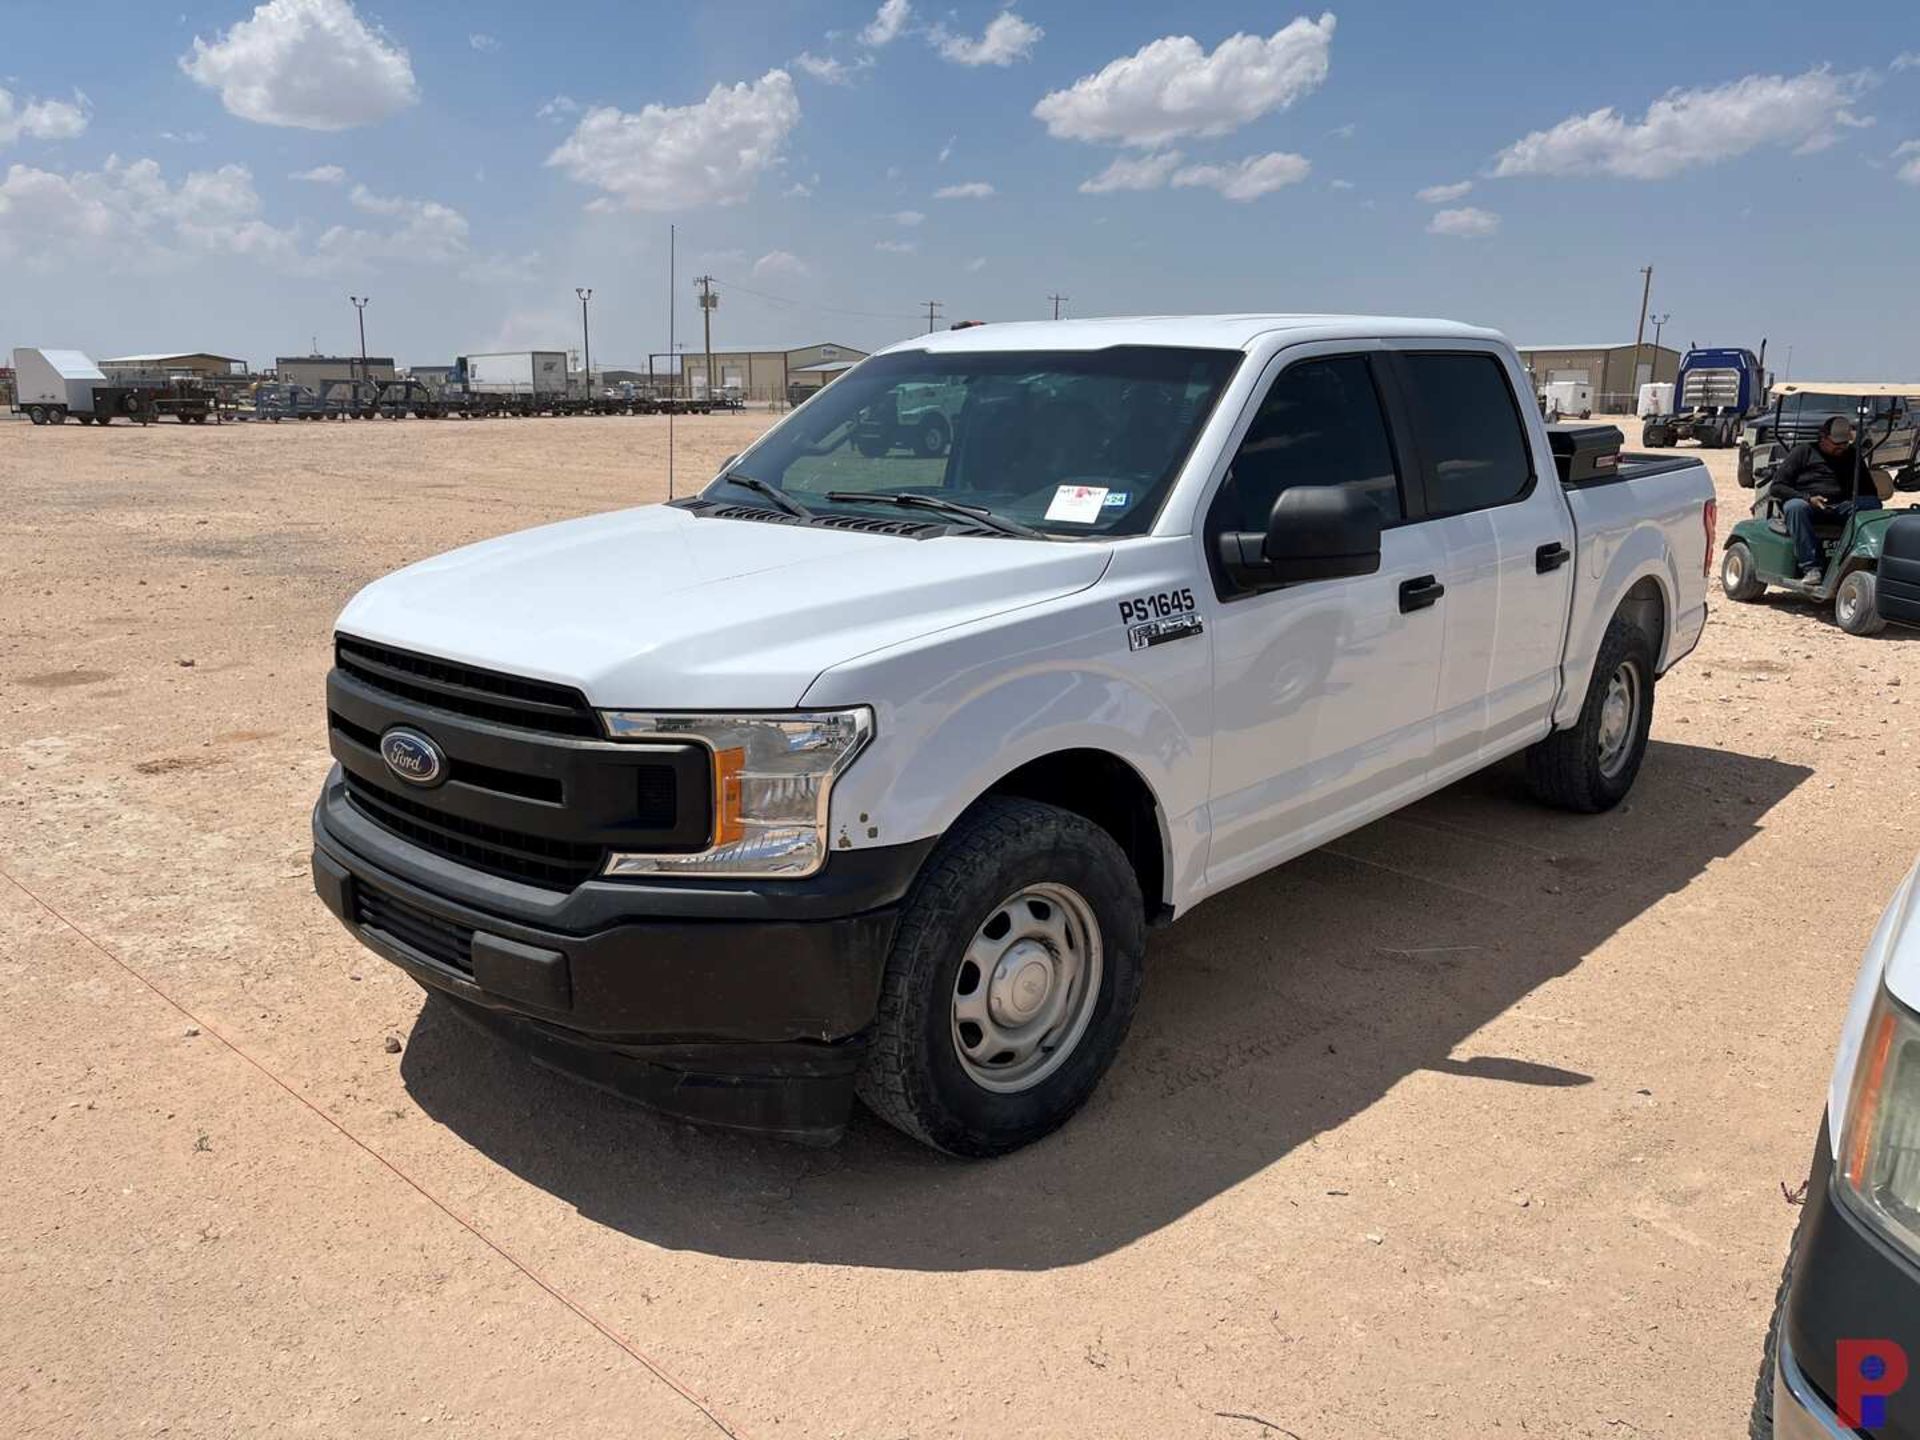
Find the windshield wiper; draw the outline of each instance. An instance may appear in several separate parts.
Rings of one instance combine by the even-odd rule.
[[[1029,539],[1052,540],[1056,537],[993,512],[986,507],[969,505],[941,497],[911,492],[892,492],[830,491],[825,496],[826,500],[843,503],[875,503],[929,510],[962,518],[992,532]]]
[[[736,471],[729,471],[723,478],[730,483],[764,496],[786,513],[800,519],[810,520],[815,518],[814,512],[780,488],[757,477]]]

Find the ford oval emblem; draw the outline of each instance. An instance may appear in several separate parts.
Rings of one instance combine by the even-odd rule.
[[[380,753],[388,769],[403,781],[416,786],[430,787],[441,783],[446,773],[446,757],[438,745],[426,735],[412,729],[394,728],[384,733],[380,745]]]

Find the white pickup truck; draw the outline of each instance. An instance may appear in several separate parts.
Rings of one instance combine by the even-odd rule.
[[[1655,683],[1700,637],[1716,520],[1708,473],[1692,458],[1621,462],[1617,430],[1545,428],[1511,346],[1495,332],[1432,320],[1255,315],[991,325],[913,339],[874,356],[769,430],[694,497],[561,523],[460,549],[374,582],[340,616],[327,700],[334,769],[314,813],[316,888],[364,944],[551,1061],[685,1117],[819,1142],[839,1135],[855,1094],[906,1133],[957,1155],[999,1154],[1047,1134],[1086,1100],[1123,1042],[1141,988],[1147,927],[1519,750],[1541,797],[1580,812],[1612,807],[1632,785],[1647,742]],[[901,394],[949,396],[946,447],[873,445],[870,415],[896,413]]]

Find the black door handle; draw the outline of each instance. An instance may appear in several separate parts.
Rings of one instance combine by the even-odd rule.
[[[1445,587],[1430,574],[1405,581],[1399,586],[1399,608],[1404,613],[1431,607],[1445,594]]]
[[[1563,543],[1555,542],[1536,548],[1536,573],[1545,574],[1558,569],[1571,558],[1570,551]]]

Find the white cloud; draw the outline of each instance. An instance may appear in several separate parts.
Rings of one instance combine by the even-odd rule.
[[[1272,111],[1285,108],[1319,87],[1327,77],[1335,17],[1329,12],[1312,22],[1301,16],[1266,39],[1241,33],[1226,39],[1210,55],[1190,36],[1165,36],[1040,100],[1032,111],[1056,138],[1146,146],[1159,145],[1181,136],[1222,136]]]
[[[934,199],[980,199],[992,197],[996,192],[992,184],[981,181],[974,181],[943,186],[934,191]]]
[[[1354,182],[1340,178],[1329,181],[1329,188],[1340,191],[1352,191],[1355,187]]]
[[[902,226],[909,227],[921,225],[927,218],[924,212],[909,209],[891,213],[885,217]]]
[[[1007,10],[995,16],[977,40],[936,26],[929,33],[929,40],[947,60],[965,66],[993,65],[1006,68],[1016,61],[1030,58],[1034,45],[1045,35],[1043,29]]]
[[[1908,51],[1899,53],[1890,63],[1890,68],[1897,72],[1920,67],[1920,52]]]
[[[811,268],[798,257],[787,251],[776,249],[760,257],[752,266],[752,276],[757,279],[806,278],[811,275]]]
[[[1201,164],[1178,170],[1171,177],[1171,185],[1182,188],[1201,187],[1214,189],[1229,201],[1246,202],[1306,179],[1311,169],[1310,161],[1300,155],[1284,152],[1249,157],[1231,165]]]
[[[940,150],[938,156],[938,163],[945,164],[953,151],[957,136],[950,136]]]
[[[1163,187],[1184,158],[1177,150],[1137,157],[1119,155],[1100,174],[1082,182],[1078,188],[1081,193],[1102,194],[1120,191],[1145,191]]]
[[[61,174],[16,163],[0,181],[0,257],[18,257],[33,269],[52,270],[73,259],[101,263],[111,269],[156,269],[199,255],[213,254],[281,261],[296,257],[295,233],[267,224],[260,216],[260,201],[247,168],[233,163],[214,170],[191,172],[175,186],[166,180],[158,163],[146,158],[126,164],[112,156],[99,171]]]
[[[871,65],[871,57],[862,57],[860,61],[850,64],[836,58],[820,56],[804,51],[795,58],[793,63],[807,75],[826,84],[837,85],[850,84],[855,74]]]
[[[969,273],[977,273],[984,269],[988,263],[985,256],[972,258],[965,262],[964,269]]]
[[[536,112],[536,118],[556,121],[560,121],[580,112],[581,106],[577,101],[565,94],[557,94],[540,106]]]
[[[1431,185],[1418,191],[1415,197],[1420,201],[1431,204],[1443,204],[1464,198],[1473,189],[1473,181],[1462,181],[1457,183]]]
[[[293,172],[289,175],[290,179],[321,184],[338,185],[344,183],[347,177],[347,173],[344,168],[336,164],[324,164],[307,170]]]
[[[550,155],[546,163],[562,168],[572,179],[607,191],[602,207],[636,211],[666,211],[738,203],[748,197],[761,175],[777,166],[802,112],[789,74],[776,68],[754,82],[715,86],[704,101],[679,108],[651,104],[634,114],[610,106],[588,109],[569,138]]]
[[[1892,159],[1903,162],[1897,172],[1898,178],[1908,184],[1920,185],[1920,140],[1908,140],[1895,148]]]
[[[803,181],[796,181],[787,187],[782,193],[785,198],[808,198],[814,193],[812,185]]]
[[[1329,137],[1344,140],[1351,140],[1357,132],[1357,125],[1353,122],[1347,122],[1327,132]]]
[[[468,35],[469,46],[476,51],[483,52],[495,52],[501,48],[501,43],[498,38],[490,34],[479,32]]]
[[[862,44],[872,48],[882,47],[890,43],[903,32],[911,15],[910,0],[883,0],[873,18],[862,30],[859,37]]]
[[[90,104],[84,95],[76,91],[72,102],[53,100],[28,100],[22,106],[8,90],[0,87],[0,147],[8,146],[23,138],[46,140],[74,139],[86,130],[90,116]]]
[[[876,242],[874,247],[877,251],[896,254],[912,254],[917,252],[918,247],[916,243],[911,241],[900,241],[883,239]]]
[[[1752,75],[1717,87],[1671,90],[1651,104],[1640,121],[1628,121],[1610,106],[1570,118],[1549,129],[1531,133],[1499,153],[1493,173],[1498,176],[1602,174],[1631,179],[1664,179],[1691,167],[1721,162],[1765,146],[1784,145],[1804,154],[1834,144],[1843,129],[1867,125],[1848,109],[1866,88],[1863,76],[1839,76],[1823,65],[1794,77]]]
[[[212,43],[196,36],[192,52],[179,60],[182,70],[202,85],[218,91],[227,111],[256,123],[331,131],[378,122],[417,101],[417,88],[407,52],[364,24],[348,0],[269,0]]]
[[[1480,208],[1470,206],[1435,211],[1426,228],[1429,233],[1462,238],[1477,238],[1493,235],[1501,223],[1498,215]]]
[[[170,143],[191,144],[205,143],[206,137],[205,132],[195,131],[187,131],[177,132],[169,130],[163,130],[157,133],[159,138]]]

